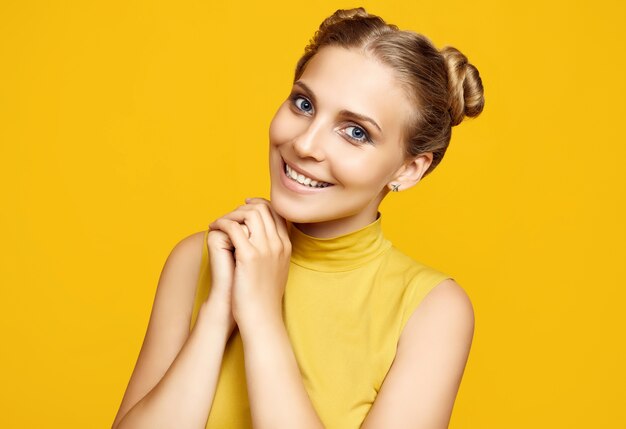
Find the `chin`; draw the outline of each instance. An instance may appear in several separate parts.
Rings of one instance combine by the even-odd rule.
[[[314,223],[337,219],[337,213],[322,213],[323,210],[316,210],[315,208],[307,207],[303,207],[295,203],[285,196],[271,190],[270,195],[270,199],[272,207],[284,219],[293,223]]]
[[[316,223],[334,221],[356,215],[360,212],[346,208],[340,212],[336,206],[330,206],[326,203],[321,207],[309,207],[298,204],[278,192],[271,190],[270,195],[271,204],[274,210],[284,219],[293,223],[304,224]]]
[[[295,204],[282,196],[275,195],[275,193],[271,192],[270,200],[272,206],[277,213],[286,220],[295,223],[308,223],[319,222],[326,219],[321,219],[316,214],[312,214],[310,210],[303,210],[302,208],[298,208]]]

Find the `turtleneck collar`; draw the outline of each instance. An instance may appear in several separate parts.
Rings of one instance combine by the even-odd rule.
[[[292,224],[289,233],[292,246],[291,261],[296,264],[315,271],[330,272],[348,271],[366,263],[391,247],[392,243],[384,237],[381,225],[381,213],[377,212],[377,219],[370,224],[352,232],[329,238],[320,238],[307,235]]]

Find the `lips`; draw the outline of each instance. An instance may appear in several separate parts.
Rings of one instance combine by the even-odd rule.
[[[328,182],[323,181],[315,176],[299,168],[296,168],[282,159],[283,163],[283,170],[286,176],[302,185],[314,188],[322,188],[330,186],[333,186],[333,184]]]

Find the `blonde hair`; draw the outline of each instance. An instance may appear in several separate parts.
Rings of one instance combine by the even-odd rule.
[[[451,136],[451,128],[461,123],[465,117],[476,117],[482,112],[484,105],[483,85],[478,71],[458,49],[447,45],[440,52],[426,36],[410,31],[399,30],[397,26],[387,23],[380,17],[367,13],[363,7],[346,10],[340,9],[324,20],[307,46],[296,66],[294,82],[299,79],[310,59],[324,46],[334,46],[361,49],[392,68],[415,108],[405,132],[405,157],[410,158],[426,152],[433,152],[433,160],[425,174],[429,174],[441,161],[447,149]]]

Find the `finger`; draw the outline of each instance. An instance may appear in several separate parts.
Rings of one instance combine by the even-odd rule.
[[[213,221],[213,222],[209,224],[209,228],[211,228],[218,219],[225,218],[230,219],[228,218],[233,218],[232,214],[243,207],[243,205],[241,206],[239,206],[233,210],[224,214],[225,215],[220,216]],[[240,225],[245,226],[243,223]]]
[[[274,220],[274,224],[276,228],[278,235],[285,245],[289,245],[291,244],[287,225],[287,221],[280,215],[276,211],[268,200],[261,199],[260,203],[265,204],[268,208]]]
[[[250,232],[248,227],[244,224],[240,224],[244,232],[249,239],[250,236]],[[209,230],[212,231],[216,230],[213,226],[214,222],[209,225]]]
[[[234,212],[238,210],[241,210],[243,206],[239,206],[238,208],[231,212],[227,213],[224,215],[219,217],[218,219],[223,218],[231,219],[239,221],[249,239],[251,235],[251,234],[250,230],[247,225],[244,224],[242,219],[241,217],[231,216],[230,215]],[[208,225],[209,229],[212,229],[213,224],[214,225],[215,221],[212,222],[212,223]]]
[[[220,219],[217,219],[209,225],[209,237],[214,236],[216,241],[219,236],[223,236],[225,240],[230,242],[230,238],[227,233],[220,228],[219,224],[215,223]],[[249,230],[245,224],[239,224],[245,236],[249,238]],[[212,233],[218,234],[216,235],[210,233]]]
[[[252,250],[252,245],[241,226],[237,221],[232,220],[222,217],[212,223],[214,229],[218,229],[224,232],[228,235],[236,250],[247,252]]]
[[[255,210],[259,212],[264,223],[268,239],[269,240],[278,240],[282,243],[282,239],[279,235],[277,230],[276,221],[268,205],[258,202],[251,202],[246,205],[250,210]]]
[[[250,240],[256,245],[260,245],[261,246],[268,241],[265,225],[259,212],[252,209],[249,206],[243,205],[221,217],[223,218],[232,220],[248,227]]]
[[[231,251],[235,249],[230,239],[227,234],[223,231],[215,229],[209,231],[207,242],[208,246],[210,252],[213,252],[217,249],[222,249]]]
[[[271,204],[271,202],[263,198],[249,198],[245,200],[247,201],[254,202],[266,205],[270,210],[270,212],[274,218],[274,222],[277,232],[283,243],[290,243],[287,225],[287,221],[275,211]]]

